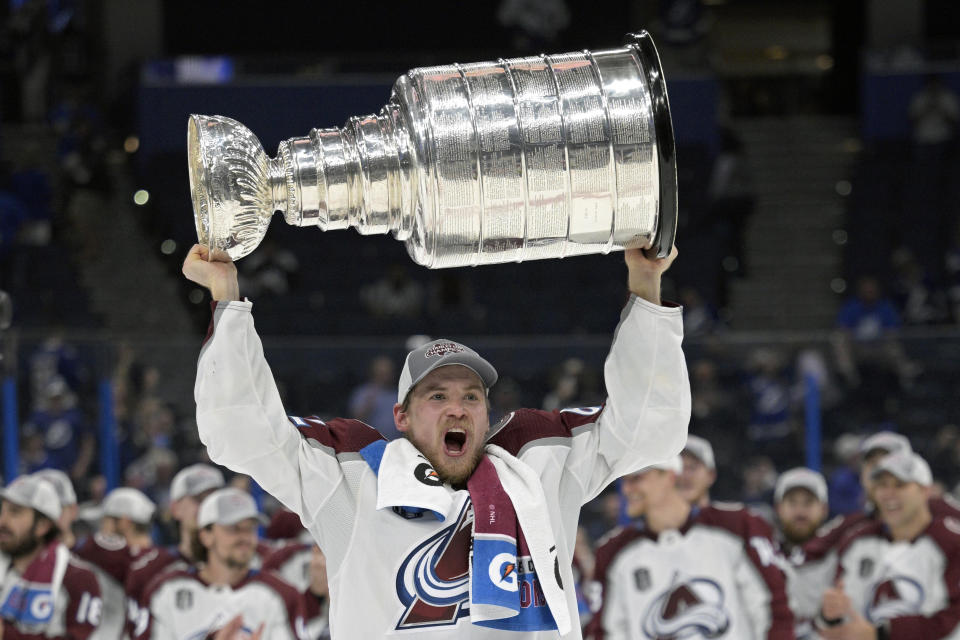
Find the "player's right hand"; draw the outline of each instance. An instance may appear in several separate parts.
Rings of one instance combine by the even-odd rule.
[[[209,250],[205,245],[195,244],[188,253],[183,263],[182,272],[190,280],[209,289],[214,300],[221,301],[240,300],[237,272],[235,265],[224,252],[215,252],[211,255]]]

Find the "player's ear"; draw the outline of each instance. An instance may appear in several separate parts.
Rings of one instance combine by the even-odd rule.
[[[398,431],[405,432],[409,429],[409,415],[407,411],[404,411],[403,405],[397,402],[394,406],[393,411],[395,425]]]

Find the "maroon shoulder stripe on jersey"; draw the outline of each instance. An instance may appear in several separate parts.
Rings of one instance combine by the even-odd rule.
[[[303,418],[295,416],[289,416],[289,420],[300,432],[303,437],[313,440],[319,444],[333,449],[336,454],[357,452],[376,441],[385,439],[377,430],[359,420],[335,418],[326,422],[315,416]]]
[[[595,423],[604,407],[590,407],[548,411],[529,409],[520,409],[509,414],[500,424],[493,427],[491,434],[486,443],[500,446],[515,456],[528,444],[537,440],[552,438],[569,438],[573,436],[572,431],[579,427]]]
[[[591,582],[596,584],[591,588],[595,589],[594,595],[600,600],[584,632],[584,637],[594,640],[603,640],[605,636],[605,631],[603,627],[603,612],[608,571],[614,560],[621,551],[631,543],[641,537],[645,537],[644,533],[635,527],[622,527],[619,531],[615,529],[601,540],[595,552],[595,560],[594,571]]]

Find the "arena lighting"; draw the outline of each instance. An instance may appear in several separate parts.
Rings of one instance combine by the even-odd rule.
[[[850,182],[846,180],[841,180],[836,183],[835,188],[836,192],[841,196],[849,196],[852,191],[852,186]]]
[[[141,189],[136,191],[133,197],[134,203],[140,206],[146,205],[149,200],[149,191]]]
[[[139,138],[137,136],[131,135],[124,140],[123,147],[127,153],[132,154],[138,151],[140,144]]]
[[[165,255],[171,255],[176,251],[177,245],[176,241],[172,239],[165,239],[161,244],[161,252]]]
[[[847,285],[846,280],[838,277],[831,280],[830,286],[832,291],[838,294],[842,294],[846,291]]]
[[[827,54],[821,54],[816,57],[815,63],[818,69],[825,71],[829,70],[833,68],[835,63],[834,59],[831,55]]]
[[[845,245],[848,240],[848,235],[846,231],[842,229],[838,229],[833,231],[832,238],[835,244],[840,245]]]
[[[764,49],[764,54],[768,59],[777,61],[784,60],[789,56],[789,52],[787,48],[781,45],[772,45]]]

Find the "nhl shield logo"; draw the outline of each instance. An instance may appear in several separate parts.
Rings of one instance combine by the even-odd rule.
[[[634,571],[634,579],[637,590],[642,591],[646,591],[651,585],[651,579],[649,569],[641,567]]]
[[[175,595],[175,605],[178,610],[185,610],[191,608],[193,605],[193,593],[187,589],[179,589]]]
[[[866,578],[870,576],[873,572],[875,564],[873,559],[869,558],[862,558],[860,562],[859,569],[859,576],[862,578]]]

